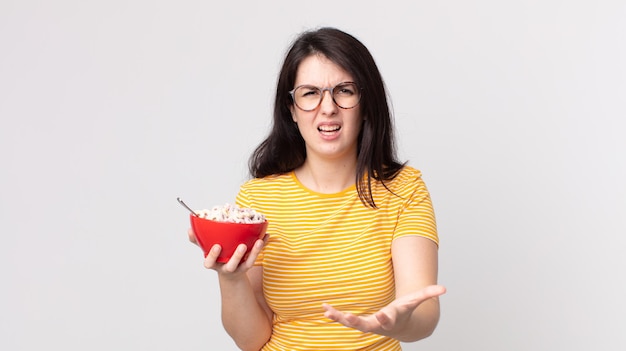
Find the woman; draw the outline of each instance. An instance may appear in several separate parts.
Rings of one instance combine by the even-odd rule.
[[[254,152],[250,160],[251,179],[242,186],[237,196],[237,205],[253,208],[268,217],[269,224],[266,239],[257,241],[246,261],[241,261],[247,248],[242,244],[227,264],[215,263],[221,248],[217,244],[205,258],[205,267],[217,271],[222,301],[222,318],[225,329],[242,350],[400,350],[400,341],[411,342],[430,336],[439,320],[439,297],[446,288],[436,285],[438,240],[430,196],[418,170],[398,161],[395,154],[392,123],[383,80],[373,59],[366,47],[353,36],[333,28],[323,28],[305,33],[295,40],[287,54],[277,83],[273,127],[269,135]],[[195,242],[195,235],[189,230],[190,241]]]

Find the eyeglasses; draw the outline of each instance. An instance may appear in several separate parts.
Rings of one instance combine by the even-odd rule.
[[[296,106],[303,111],[311,111],[317,108],[321,103],[323,99],[325,91],[329,91],[333,101],[337,106],[343,109],[351,109],[358,105],[361,97],[361,92],[357,85],[353,82],[342,82],[331,88],[321,88],[310,85],[302,85],[295,88],[289,92]]]

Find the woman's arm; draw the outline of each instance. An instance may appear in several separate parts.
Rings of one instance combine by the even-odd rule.
[[[262,274],[262,267],[256,266],[246,273],[247,277],[233,279],[224,275],[219,276],[222,307],[222,322],[225,329],[240,349],[258,351],[270,338],[272,331],[271,312],[264,301],[261,291],[261,302],[257,293],[261,288],[257,286],[261,279],[259,276]]]
[[[420,340],[431,335],[438,323],[440,312],[438,295],[445,293],[445,288],[437,286],[438,264],[438,247],[432,240],[418,236],[404,236],[394,240],[392,244],[392,256],[396,289],[396,301],[405,300],[409,305],[422,297],[426,297],[425,301],[420,301],[407,318],[396,324],[393,337],[401,341],[408,342]],[[437,296],[430,297],[431,293]]]
[[[223,264],[215,262],[221,250],[218,244],[214,246],[205,259],[204,264],[206,268],[217,271],[221,294],[222,316],[222,322],[225,329],[240,349],[258,351],[270,338],[272,331],[272,323],[273,313],[265,301],[262,290],[262,276],[263,272],[261,266],[254,266],[254,262],[264,245],[264,240],[258,240],[245,261],[241,261],[246,251],[245,245],[240,245],[227,263]],[[190,229],[190,240],[195,243],[195,237]]]
[[[396,299],[391,303],[372,315],[366,316],[357,316],[350,313],[344,313],[335,309],[331,305],[324,304],[325,316],[352,328],[358,329],[365,332],[370,332],[392,337],[403,342],[410,342],[420,340],[432,334],[439,320],[439,305],[438,296],[446,292],[443,286],[436,285],[438,265],[437,245],[429,239],[417,236],[406,236],[394,240],[392,244],[392,255],[396,288]]]

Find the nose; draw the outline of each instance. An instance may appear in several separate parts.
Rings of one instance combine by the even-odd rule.
[[[322,90],[322,99],[320,103],[321,108],[321,112],[326,113],[332,113],[336,111],[337,107],[334,101],[332,94],[332,89],[328,88]],[[328,97],[326,93],[326,92],[328,92]]]

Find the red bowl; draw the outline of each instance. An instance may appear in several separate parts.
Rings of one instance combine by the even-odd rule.
[[[242,223],[222,222],[200,218],[190,213],[191,226],[195,234],[197,242],[202,249],[206,258],[213,245],[219,244],[222,249],[220,254],[217,259],[217,262],[224,263],[228,262],[238,246],[243,243],[247,248],[244,258],[249,254],[256,240],[264,238],[268,224],[267,220],[261,223]]]

